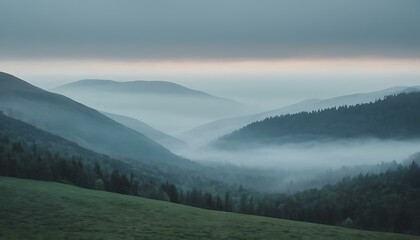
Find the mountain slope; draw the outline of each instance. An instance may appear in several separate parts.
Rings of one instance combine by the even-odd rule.
[[[116,170],[126,173],[134,173],[140,178],[145,176],[150,177],[157,177],[151,175],[147,166],[140,164],[142,168],[138,168],[128,163],[114,159],[106,155],[97,153],[82,147],[75,143],[68,140],[35,127],[22,121],[11,118],[5,115],[0,110],[0,162],[6,159],[1,159],[5,153],[10,157],[16,157],[5,149],[4,149],[6,145],[12,145],[18,142],[22,147],[22,153],[25,148],[28,150],[26,157],[33,160],[37,158],[37,156],[41,156],[51,163],[51,158],[53,157],[54,161],[58,161],[57,155],[61,159],[77,159],[82,161],[87,166],[93,166],[96,162],[100,164],[100,166],[107,169]],[[0,172],[8,170],[0,168]],[[160,179],[163,175],[161,172],[159,176]]]
[[[364,103],[368,103],[382,98],[388,95],[399,94],[397,93],[405,92],[420,91],[420,86],[406,87],[400,86],[402,87],[395,87],[373,92],[348,95],[327,99],[315,99],[307,100],[281,108],[271,111],[256,114],[233,118],[228,118],[215,121],[192,129],[179,135],[179,138],[187,142],[192,142],[198,145],[204,145],[224,135],[228,134],[245,126],[253,122],[260,121],[266,118],[305,111],[310,111],[346,105],[349,106]]]
[[[167,148],[171,150],[176,150],[176,149],[185,145],[182,141],[176,138],[162,132],[154,128],[143,122],[136,119],[120,115],[109,113],[101,112],[106,116],[123,125],[143,134],[153,140],[157,142]]]
[[[375,138],[386,139],[416,139],[420,138],[420,92],[413,92],[411,93],[401,93],[397,95],[389,96],[384,99],[372,103],[353,106],[345,106],[337,108],[332,108],[310,112],[304,112],[267,118],[262,121],[252,123],[243,128],[223,137],[217,141],[219,146],[228,144],[261,143],[280,143],[300,141],[305,141],[329,139]]]
[[[56,151],[66,155],[75,154],[90,159],[94,159],[109,158],[108,156],[95,153],[63,138],[52,134],[46,131],[37,128],[33,126],[22,121],[11,118],[3,114],[3,112],[0,112],[0,136],[5,137],[10,141],[13,139],[19,139],[20,141],[24,140],[28,144],[36,144],[48,145],[51,149],[55,149]]]
[[[58,87],[54,89],[58,92],[63,92],[75,90],[96,91],[113,93],[117,92],[124,93],[147,94],[162,94],[185,95],[198,96],[211,98],[215,98],[222,99],[197,90],[190,89],[175,83],[163,81],[141,81],[119,82],[111,80],[90,79],[86,79],[66,84]],[[229,101],[231,100],[225,99]]]
[[[26,122],[37,127],[55,134],[77,143],[82,146],[100,153],[108,154],[114,156],[128,157],[134,159],[152,161],[168,161],[180,159],[163,147],[152,140],[141,134],[114,121],[94,110],[59,94],[54,94],[33,86],[11,75],[4,73],[0,73],[0,109],[7,115]]]
[[[176,133],[210,121],[226,117],[237,116],[248,113],[247,107],[235,101],[228,99],[213,96],[206,93],[187,88],[174,83],[161,81],[142,81],[120,82],[108,80],[83,80],[76,82],[61,86],[53,90],[53,91],[75,99],[77,101],[104,112],[109,112],[137,119],[142,121],[153,127],[161,130],[172,135]]]
[[[0,239],[172,239],[293,239],[381,239],[388,240],[418,239],[418,236],[357,230],[347,228],[293,221],[206,210],[181,205],[105,192],[84,189],[64,184],[0,177]]]

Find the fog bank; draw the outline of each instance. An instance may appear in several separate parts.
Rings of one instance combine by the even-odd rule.
[[[314,142],[295,144],[289,144],[278,146],[239,149],[230,151],[216,149],[209,147],[192,150],[183,149],[176,153],[199,162],[208,163],[232,164],[234,165],[264,169],[293,170],[316,170],[335,169],[344,165],[349,166],[395,161],[400,162],[412,154],[420,150],[420,140],[416,141],[380,140],[371,140],[364,140],[340,141],[318,143]]]

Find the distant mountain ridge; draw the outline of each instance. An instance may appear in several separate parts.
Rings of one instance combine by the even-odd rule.
[[[126,157],[139,160],[156,161],[172,161],[181,160],[181,158],[175,155],[157,143],[140,133],[124,126],[114,121],[95,110],[81,104],[61,95],[49,92],[36,87],[16,77],[9,74],[0,72],[0,109],[4,114],[23,121],[54,134],[65,138],[93,151],[118,157]]]
[[[280,144],[294,142],[298,142],[315,141],[364,138],[391,139],[403,140],[420,139],[420,96],[420,92],[413,92],[409,93],[401,93],[397,95],[388,96],[383,99],[372,103],[358,104],[354,106],[343,106],[336,108],[331,108],[309,112],[304,112],[273,117],[252,123],[236,131],[217,140],[216,146],[243,145],[254,144]]]
[[[396,94],[404,92],[420,91],[420,86],[404,87],[406,86],[400,86],[367,93],[360,93],[342,96],[326,99],[312,99],[306,100],[274,110],[261,113],[232,118],[226,118],[211,122],[194,128],[179,135],[179,138],[187,142],[192,142],[196,141],[196,145],[204,145],[223,136],[241,128],[253,122],[264,120],[265,118],[308,111],[317,110],[346,105],[349,106],[364,103],[368,103],[383,98],[388,95]],[[206,136],[205,140],[202,136]]]
[[[63,91],[63,92],[72,90],[76,89],[81,90],[107,91],[112,92],[135,93],[140,94],[168,94],[192,96],[198,96],[212,98],[217,98],[223,100],[235,102],[229,99],[217,97],[204,92],[188,88],[178,84],[172,82],[164,81],[147,81],[143,80],[129,81],[120,81],[97,79],[85,79],[74,82],[62,85],[52,90],[59,92]]]
[[[191,128],[217,119],[234,116],[239,116],[250,112],[249,107],[233,100],[214,96],[204,92],[188,88],[175,83],[164,81],[136,81],[122,82],[110,80],[103,80],[92,79],[88,80],[83,80],[63,85],[51,90],[71,98],[88,106],[104,112],[108,112],[133,118],[141,121],[168,134],[173,135]]]

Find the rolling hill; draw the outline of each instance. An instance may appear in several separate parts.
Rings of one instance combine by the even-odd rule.
[[[83,189],[65,184],[0,177],[0,239],[172,239],[298,239],[393,239],[418,239],[418,236],[357,230],[347,228],[293,221],[206,210],[176,204],[105,192]]]
[[[410,93],[402,93],[384,98],[373,103],[361,104],[354,106],[344,106],[336,108],[332,108],[310,112],[304,112],[273,117],[249,124],[243,128],[221,138],[216,142],[216,146],[223,146],[228,148],[232,144],[278,144],[292,142],[319,141],[324,140],[349,139],[373,138],[382,139],[420,139],[420,133],[420,92],[412,92]]]
[[[111,174],[112,171],[116,170],[123,174],[129,175],[133,174],[134,179],[139,180],[150,188],[158,186],[163,182],[169,182],[185,189],[198,188],[204,191],[211,191],[222,192],[231,190],[235,186],[241,184],[245,187],[252,183],[259,184],[255,177],[252,181],[246,181],[247,172],[244,172],[244,169],[218,168],[202,165],[195,162],[179,158],[168,161],[156,160],[144,161],[140,159],[134,160],[123,158],[116,158],[94,152],[64,138],[53,134],[22,121],[6,116],[0,110],[0,175],[10,176],[25,177],[35,179],[49,179],[41,173],[35,178],[26,175],[25,171],[32,173],[32,169],[38,168],[49,169],[47,175],[50,175],[52,166],[61,160],[65,160],[70,162],[74,159],[80,161],[85,166],[84,170],[90,170],[97,162],[105,173]],[[15,152],[12,146],[17,143],[22,147],[22,152]],[[143,190],[147,191],[146,187],[137,192],[142,195]],[[60,179],[57,177],[53,176],[53,179]],[[14,175],[8,175],[11,171]],[[16,165],[17,161],[21,164]]]
[[[271,111],[239,117],[222,119],[205,124],[192,129],[181,134],[179,134],[179,138],[194,145],[204,145],[222,136],[233,132],[253,122],[264,120],[265,118],[302,112],[306,112],[334,107],[343,106],[345,105],[350,106],[358,104],[367,103],[383,98],[388,95],[399,94],[397,93],[405,92],[420,91],[420,86],[406,87],[402,86],[400,87],[395,87],[373,92],[348,95],[325,99],[315,99],[307,100],[281,108]]]
[[[4,114],[23,121],[42,129],[67,139],[93,151],[117,157],[125,157],[137,160],[150,161],[164,161],[168,162],[172,161],[181,160],[181,158],[173,154],[162,146],[140,133],[124,126],[114,121],[95,110],[61,95],[49,92],[33,86],[24,81],[6,73],[0,73],[0,109]]]
[[[124,93],[147,94],[161,94],[184,95],[197,96],[210,98],[214,98],[221,99],[200,91],[190,89],[175,83],[163,81],[141,81],[120,82],[111,80],[91,79],[87,79],[70,83],[57,87],[55,90],[59,92],[70,92],[76,90],[93,91],[115,93]]]
[[[3,114],[3,112],[0,112],[0,136],[7,137],[8,141],[17,140],[24,141],[28,144],[35,144],[48,145],[50,149],[54,149],[62,154],[66,155],[70,155],[74,154],[91,160],[96,159],[98,160],[103,159],[111,159],[106,155],[99,154],[84,148],[80,146],[73,142],[67,140],[63,138],[52,134],[48,132],[37,128],[33,126],[22,121],[11,118]]]
[[[18,176],[24,176],[24,172],[17,172],[9,168],[17,167],[8,165],[6,159],[13,158],[21,159],[21,163],[20,168],[26,164],[29,165],[26,161],[37,159],[40,165],[43,164],[39,161],[46,160],[50,165],[62,159],[68,160],[73,159],[81,160],[82,164],[88,167],[93,167],[96,162],[106,171],[111,171],[116,170],[125,174],[132,173],[139,179],[164,179],[166,174],[161,172],[152,165],[139,162],[132,164],[112,158],[107,155],[97,153],[68,140],[35,127],[22,121],[11,118],[5,115],[0,110],[0,173],[5,172],[13,172]],[[22,146],[22,153],[25,157],[25,161],[13,151],[13,149],[8,149],[7,145],[18,143]],[[23,154],[26,147],[27,153]]]
[[[68,96],[77,101],[104,112],[108,112],[133,118],[140,120],[153,127],[171,135],[204,123],[225,117],[238,116],[248,113],[247,107],[242,104],[232,100],[213,96],[209,94],[182,86],[174,83],[162,81],[140,81],[120,82],[108,80],[82,80],[76,82],[67,84],[54,89],[52,91]]]
[[[178,139],[152,127],[145,123],[139,120],[132,118],[120,115],[110,113],[102,112],[106,116],[123,125],[137,131],[137,132],[141,133],[172,151],[174,151],[181,147],[185,147],[185,143]]]

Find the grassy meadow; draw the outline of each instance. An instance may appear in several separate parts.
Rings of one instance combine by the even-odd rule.
[[[206,210],[165,202],[111,193],[80,188],[65,184],[0,177],[0,239],[168,239],[303,239],[393,239],[420,239],[415,236],[365,231],[301,222],[238,214]]]

